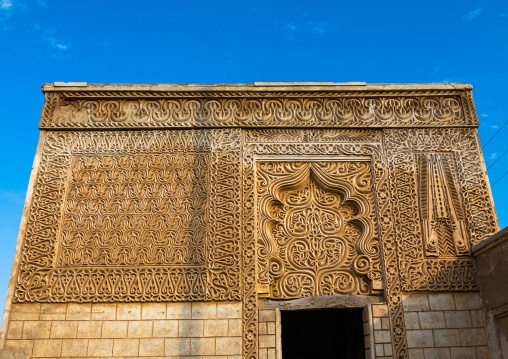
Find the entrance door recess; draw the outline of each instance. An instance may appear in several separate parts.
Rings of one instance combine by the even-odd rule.
[[[364,339],[361,309],[328,309],[322,310],[281,311],[282,359],[365,359]]]

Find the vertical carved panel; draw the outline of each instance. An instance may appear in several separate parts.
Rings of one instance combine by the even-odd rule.
[[[299,298],[309,296],[347,294],[370,294],[372,289],[372,280],[381,281],[379,240],[377,235],[372,186],[371,169],[369,162],[354,161],[332,162],[258,162],[257,167],[258,225],[259,231],[258,240],[259,282],[270,285],[270,298]]]
[[[457,178],[453,166],[453,158],[452,154],[438,153],[424,153],[418,155],[419,159],[419,172],[418,170],[420,193],[420,211],[422,219],[422,231],[427,257],[452,257],[468,255],[467,235],[462,201],[456,189]]]

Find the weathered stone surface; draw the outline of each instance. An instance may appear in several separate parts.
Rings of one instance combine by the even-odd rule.
[[[10,351],[0,350],[0,359],[29,359],[29,357],[27,354],[20,352],[16,352]]]
[[[226,85],[102,85],[82,83],[56,83],[42,87],[46,97],[40,121],[41,134],[27,196],[2,331],[1,347],[37,358],[205,357],[227,359],[282,358],[281,310],[338,309],[361,308],[366,354],[384,358],[454,358],[460,355],[485,358],[490,317],[485,321],[471,249],[498,229],[477,134],[478,121],[469,84],[266,83]],[[476,265],[481,279],[502,270],[503,257],[498,255],[499,267]],[[501,324],[504,307],[498,298],[487,301],[492,314]],[[504,248],[496,238],[476,252],[477,260],[491,248]]]

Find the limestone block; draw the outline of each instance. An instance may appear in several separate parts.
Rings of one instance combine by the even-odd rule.
[[[259,349],[259,359],[267,359],[268,357],[268,349]]]
[[[40,303],[16,303],[12,305],[11,314],[10,320],[39,320],[40,317],[41,305]]]
[[[425,359],[450,359],[450,350],[447,348],[425,348],[424,351]]]
[[[130,338],[151,338],[152,336],[153,321],[130,321],[128,326],[128,330],[127,337]]]
[[[42,303],[40,313],[40,320],[65,320],[67,311],[67,303]]]
[[[460,346],[460,338],[458,329],[436,329],[434,331],[435,347],[447,347]]]
[[[430,310],[434,311],[445,310],[455,310],[455,303],[454,298],[452,293],[429,293],[428,297],[430,308]]]
[[[406,312],[408,313],[404,313],[405,323],[406,329],[420,329],[419,318],[418,313],[414,312]]]
[[[22,352],[16,352],[10,351],[0,350],[0,359],[29,359],[28,355],[26,353]]]
[[[375,344],[375,350],[376,356],[380,357],[384,356],[384,345],[382,344]]]
[[[402,299],[403,303],[404,311],[418,311],[416,312],[425,311],[429,311],[429,305],[427,295],[428,294],[412,293],[410,294],[404,294]]]
[[[388,330],[375,330],[374,333],[374,339],[375,343],[390,343],[391,341],[390,331]]]
[[[178,320],[156,320],[154,321],[153,332],[153,337],[164,337],[169,338],[174,337],[178,337]]]
[[[201,320],[183,320],[179,322],[179,337],[203,337],[203,321]]]
[[[22,339],[38,339],[49,338],[50,334],[51,322],[47,321],[25,321],[23,326],[23,330]]]
[[[393,354],[393,350],[391,349],[393,349],[391,344],[384,344],[384,352],[386,356],[391,356]]]
[[[472,327],[485,327],[485,316],[484,311],[480,309],[481,310],[472,310],[470,311],[471,321]]]
[[[67,307],[67,311],[66,320],[90,320],[91,318],[91,312],[92,304],[90,303],[69,303]]]
[[[190,355],[190,339],[186,338],[177,338],[173,339],[165,339],[165,355],[168,356],[179,356]]]
[[[86,357],[87,355],[88,340],[84,339],[62,339],[62,350],[61,357]]]
[[[408,349],[408,353],[409,359],[425,359],[423,349]]]
[[[113,348],[113,356],[117,357],[118,356],[126,356],[124,357],[138,356],[139,348],[139,339],[114,339]]]
[[[190,347],[191,345],[191,355],[209,355],[215,353],[215,338],[193,338],[192,337]]]
[[[258,331],[260,335],[264,335],[268,334],[267,331],[267,323],[265,322],[261,323],[259,323],[258,326]]]
[[[445,316],[446,324],[447,328],[466,328],[471,327],[471,319],[469,311],[447,311],[446,313],[445,311]]]
[[[259,313],[259,322],[266,322],[275,321],[275,310],[271,309],[273,310],[260,310]]]
[[[373,317],[372,320],[374,330],[380,330],[382,329],[382,325],[381,318],[375,317]]]
[[[276,330],[276,327],[275,322],[270,322],[266,323],[267,325],[267,334],[275,334]]]
[[[22,335],[23,323],[25,322],[19,321],[10,321],[7,333],[7,339],[21,339]]]
[[[101,336],[102,322],[98,321],[80,321],[78,325],[77,338],[100,338]]]
[[[228,335],[231,336],[242,336],[242,320],[240,319],[231,319],[230,321],[229,319]]]
[[[113,339],[90,339],[88,346],[88,357],[108,357],[112,356],[113,350]]]
[[[487,346],[478,346],[480,347],[476,347],[477,359],[490,359],[489,351]]]
[[[126,338],[127,334],[128,321],[105,321],[103,322],[102,331],[102,338]]]
[[[482,308],[481,302],[480,299],[479,292],[474,292],[472,293],[454,293],[455,303],[456,309],[459,310],[474,309],[478,309]]]
[[[451,355],[451,359],[476,359],[476,351],[474,347],[452,347],[454,348],[450,348]]]
[[[444,316],[443,312],[437,311],[433,311],[435,312],[422,312],[418,313],[421,329],[442,328],[446,328],[446,325]]]
[[[460,335],[461,346],[476,346],[485,345],[486,341],[485,330],[482,328],[469,328],[467,329],[459,329]]]
[[[240,302],[235,302],[231,303],[225,302],[219,302],[221,303],[217,303],[217,318],[220,319],[235,319],[242,318],[242,303]]]
[[[77,334],[78,322],[76,321],[53,321],[51,325],[51,329],[50,338],[76,338]]]
[[[7,351],[17,352],[21,352],[27,354],[30,358],[32,355],[33,348],[34,344],[34,340],[8,340],[7,339],[6,344],[4,349]]]
[[[164,339],[140,339],[139,348],[139,355],[142,356],[160,356],[164,355]]]
[[[213,319],[217,318],[217,304],[214,302],[194,302],[196,303],[192,303],[192,319]]]
[[[166,319],[166,313],[167,309],[166,307],[166,303],[143,303],[142,310],[142,318],[143,320],[152,319]]]
[[[224,319],[220,320],[205,320],[204,323],[204,336],[207,337],[223,337],[228,335],[228,320]]]
[[[216,338],[216,355],[237,355],[242,353],[242,337],[231,338]]]
[[[62,339],[43,339],[39,340],[35,340],[33,350],[33,357],[60,357],[61,355],[62,343]]]
[[[91,319],[94,320],[115,320],[116,318],[117,306],[115,303],[94,303],[92,307],[92,314]]]
[[[408,348],[417,348],[434,347],[434,343],[432,330],[409,330],[405,333],[407,334]]]
[[[141,318],[141,303],[118,303],[117,308],[117,315],[116,319],[119,320],[140,320]]]
[[[171,303],[167,303],[167,319],[191,319],[191,303],[178,302],[175,302]]]
[[[388,309],[386,304],[372,304],[372,313],[373,317],[386,317],[388,314]]]

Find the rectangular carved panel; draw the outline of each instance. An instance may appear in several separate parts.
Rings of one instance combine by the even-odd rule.
[[[167,154],[76,156],[71,159],[71,172],[67,187],[59,244],[58,267],[89,266],[161,265],[166,266],[206,266],[208,237],[209,157],[209,153],[175,153]]]
[[[107,132],[50,132],[45,142],[26,234],[14,300],[18,302],[117,301],[240,300],[240,133],[234,130]]]
[[[325,161],[299,162],[296,157],[294,162],[261,161],[256,164],[257,178],[258,243],[259,282],[269,285],[271,298],[282,299],[324,295],[351,294],[372,294],[372,281],[381,281],[380,251],[370,162],[366,161],[335,161],[331,158]]]

